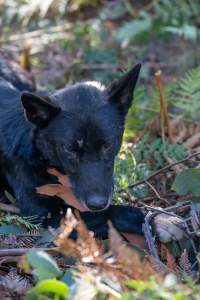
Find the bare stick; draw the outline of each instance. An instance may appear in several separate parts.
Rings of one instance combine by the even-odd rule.
[[[163,101],[164,103],[163,98],[163,92],[162,87],[160,83],[159,73],[161,71],[159,71],[157,72],[156,72],[154,76],[155,76],[156,84],[157,84],[160,96],[159,101],[160,99],[160,120],[161,132],[162,142],[166,141],[165,140],[165,136],[164,119],[164,112]]]
[[[116,71],[124,68],[122,67],[124,66],[121,66],[117,64],[107,64],[103,63],[105,64],[82,64],[78,65],[80,69],[84,71],[93,70],[109,70]]]
[[[17,263],[19,261],[20,257],[21,256],[4,256],[6,257],[2,257],[0,260],[0,267],[2,264]]]
[[[161,70],[160,70],[155,73],[155,78],[158,88],[160,96],[160,108],[161,120],[161,124],[162,140],[164,137],[164,119],[165,119],[167,124],[168,130],[168,134],[170,142],[171,143],[173,143],[174,138],[173,137],[173,129],[170,123],[170,122],[167,109],[166,102],[165,97],[164,99],[164,94],[162,82],[161,78],[162,72]]]
[[[152,185],[147,181],[146,182],[146,183],[152,190],[158,199],[165,202],[165,204],[170,205],[169,201],[166,199],[160,196],[160,195],[154,186]]]
[[[196,152],[181,160],[168,165],[159,170],[155,172],[146,179],[144,180],[139,181],[133,184],[131,184],[127,187],[129,188],[133,188],[137,186],[142,184],[146,184],[147,181],[149,181],[161,173],[162,173],[176,165],[183,163],[191,159],[192,158],[200,155],[200,152]],[[119,192],[124,191],[124,189],[120,189],[120,190],[117,191]]]
[[[17,214],[21,213],[20,212],[20,209],[12,205],[5,204],[0,202],[0,210],[3,211],[12,213]]]
[[[0,249],[0,257],[13,256],[21,256],[25,254],[30,250],[37,250],[51,252],[57,252],[58,250],[59,249],[55,247],[53,248],[23,248],[7,249]]]
[[[0,43],[11,42],[16,42],[23,41],[28,39],[39,38],[44,34],[45,30],[44,29],[41,29],[37,30],[24,33],[16,34],[12,35],[7,38],[0,38]],[[73,24],[68,22],[61,25],[59,25],[53,26],[48,29],[48,32],[49,34],[62,32],[66,31],[71,30]]]

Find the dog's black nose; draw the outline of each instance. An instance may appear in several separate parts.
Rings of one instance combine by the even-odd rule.
[[[108,204],[108,199],[106,197],[98,195],[92,195],[88,197],[85,204],[86,204],[87,208],[92,211],[98,211],[102,210],[106,208]]]

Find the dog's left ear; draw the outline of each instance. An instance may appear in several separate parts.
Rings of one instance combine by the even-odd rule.
[[[28,121],[40,128],[46,127],[53,118],[59,113],[61,109],[56,104],[52,103],[51,99],[47,97],[43,97],[27,92],[23,92],[21,96],[21,100],[25,113],[25,115]]]
[[[141,67],[141,64],[137,64],[137,65],[124,75],[110,84],[106,89],[105,91],[108,98],[108,101],[116,105],[120,112],[124,115],[126,115],[132,103],[134,89],[136,85],[140,71]]]

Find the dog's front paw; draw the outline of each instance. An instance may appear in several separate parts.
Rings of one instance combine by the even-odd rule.
[[[164,213],[160,213],[155,217],[154,221],[156,233],[158,238],[161,242],[166,243],[173,241],[178,241],[184,238],[186,235],[184,228],[184,225],[181,219],[175,216],[171,216]]]

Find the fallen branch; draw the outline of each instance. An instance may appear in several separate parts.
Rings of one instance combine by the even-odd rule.
[[[2,264],[18,263],[21,256],[4,256],[6,257],[2,257],[0,260],[0,266],[2,266]]]
[[[0,211],[3,211],[11,213],[18,214],[20,213],[20,209],[12,205],[4,204],[5,203],[0,203]]]
[[[49,34],[58,33],[66,31],[70,31],[73,25],[71,25],[73,24],[68,22],[61,25],[51,26],[48,30],[47,32],[46,29],[41,29],[18,34],[14,34],[8,37],[4,37],[0,39],[0,43],[7,43],[19,42],[25,41],[31,39],[29,40],[36,38],[41,38],[44,34],[45,33]]]
[[[91,70],[108,70],[117,71],[124,68],[122,67],[124,66],[121,66],[117,64],[81,64],[80,63],[79,68],[84,71]]]
[[[15,256],[21,256],[25,254],[30,250],[35,250],[46,251],[51,253],[54,252],[54,253],[58,251],[58,248],[56,247],[52,248],[23,248],[7,249],[0,249],[0,257]]]

